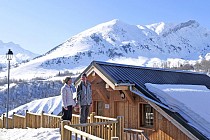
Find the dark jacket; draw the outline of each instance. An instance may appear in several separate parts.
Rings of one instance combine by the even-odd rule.
[[[77,90],[77,102],[80,106],[83,105],[88,105],[92,104],[92,94],[91,85],[87,80],[87,84],[86,85],[82,82],[78,85]]]

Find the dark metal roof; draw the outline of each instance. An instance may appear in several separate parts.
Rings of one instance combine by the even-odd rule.
[[[135,87],[144,94],[152,99],[160,102],[151,92],[146,89],[145,83],[162,84],[178,84],[199,85],[204,85],[208,88],[210,89],[210,78],[208,75],[201,73],[190,72],[182,71],[177,71],[165,69],[152,68],[137,66],[119,64],[96,61],[93,61],[91,64],[84,72],[90,68],[93,65],[105,75],[109,80],[115,84],[126,83],[135,84]],[[179,114],[171,112],[170,111],[163,108],[162,108],[164,111],[176,120],[192,133],[197,137],[200,139],[207,139],[206,137],[197,130],[189,125]]]
[[[161,69],[144,67],[127,65],[111,63],[95,61],[91,63],[97,68],[104,74],[110,78],[108,79],[114,83],[126,83],[128,82],[136,84],[138,86],[146,88],[145,87],[145,83],[162,84],[179,84],[204,85],[208,88],[210,88],[210,78],[208,75],[201,73],[182,71],[177,71],[165,69]]]

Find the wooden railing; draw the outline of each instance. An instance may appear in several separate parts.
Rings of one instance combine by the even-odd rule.
[[[71,140],[73,137],[74,134],[75,140],[79,139],[78,138],[79,136],[81,140],[83,140],[83,138],[93,140],[103,140],[105,139],[101,139],[101,138],[90,134],[77,129],[70,126],[69,127],[70,123],[69,121],[62,121],[61,126],[61,140],[67,140],[67,139]]]
[[[0,127],[2,128],[6,128],[6,118],[4,114],[0,117]],[[10,116],[8,119],[8,127],[9,129],[13,128],[13,120]]]
[[[40,114],[33,113],[26,111],[26,115],[24,116],[13,113],[13,117],[12,118],[8,118],[8,127],[9,129],[14,128],[41,128],[39,127],[48,128],[60,128],[61,116],[51,115],[53,114],[47,114],[43,112]],[[4,114],[0,117],[0,128],[6,128],[6,118]]]
[[[20,115],[13,113],[13,119],[12,117],[13,121],[13,128],[26,128],[26,125],[25,116]]]
[[[144,134],[143,130],[132,129],[124,128],[124,119],[121,115],[116,118],[111,118],[100,116],[95,116],[95,112],[92,112],[88,118],[88,123],[80,124],[79,121],[79,115],[73,114],[72,117],[72,121],[71,123],[69,122],[65,124],[61,123],[61,116],[57,116],[52,114],[47,114],[43,112],[40,114],[33,113],[26,111],[26,115],[24,116],[13,113],[13,117],[12,118],[8,118],[8,127],[9,129],[14,128],[41,128],[39,127],[48,128],[61,128],[61,136],[62,140],[70,139],[69,138],[70,135],[74,134],[76,139],[80,134],[80,138],[96,139],[101,140],[101,139],[110,140],[128,140],[126,139],[133,140],[149,140]],[[4,114],[0,117],[0,128],[6,128],[6,118]]]
[[[143,130],[133,129],[128,128],[124,128],[125,136],[125,140],[149,140],[149,138],[145,135]]]
[[[109,140],[113,139],[117,139],[119,138],[121,140],[123,139],[123,130],[124,120],[122,116],[120,116],[116,118],[111,118],[99,116],[95,116],[95,112],[91,113],[89,118],[88,121],[90,123],[76,124],[68,124],[70,123],[62,124],[61,127],[61,133],[63,137],[62,140],[64,140],[68,137],[72,137],[73,132],[75,136],[75,138],[78,137],[79,134],[82,140],[83,137],[87,138],[86,133],[84,136],[82,132],[84,131],[88,134],[95,136],[99,138]],[[73,131],[75,129],[78,131]],[[61,122],[64,123],[65,123],[65,121]],[[65,127],[68,126],[67,128]],[[69,128],[71,129],[66,129]]]
[[[26,127],[33,128],[40,128],[41,126],[41,122],[42,122],[41,118],[41,114],[31,113],[32,112],[27,112],[25,118],[26,123]]]
[[[41,127],[46,128],[59,128],[60,126],[61,116],[59,116],[51,114],[47,114],[43,112],[42,111],[41,118]]]

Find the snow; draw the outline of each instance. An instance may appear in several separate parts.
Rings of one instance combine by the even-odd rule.
[[[61,112],[62,104],[61,95],[57,96],[46,98],[35,100],[26,104],[20,106],[10,111],[9,112],[9,116],[12,116],[14,111],[17,114],[25,116],[25,111],[28,110],[30,112],[40,114],[41,114],[43,110],[45,113],[57,115]],[[76,98],[76,92],[73,93],[73,98]]]
[[[28,128],[30,129],[0,129],[0,140],[60,140],[61,138],[59,130],[59,128],[54,129],[52,128],[46,128],[32,129]]]
[[[0,129],[0,140],[43,140],[60,140],[61,138],[59,130],[59,128],[41,128],[35,129],[30,128],[26,129]],[[61,96],[56,96],[54,97],[46,98],[32,101],[32,102],[26,104],[18,107],[8,112],[10,117],[14,111],[16,114],[25,115],[25,110],[29,110],[29,112],[31,112],[41,114],[42,110],[43,111],[46,113],[52,113],[56,115],[60,113],[61,111]],[[76,95],[74,92],[74,96]]]
[[[210,102],[209,103],[210,97],[210,91],[206,86],[202,85],[182,85],[162,84],[155,84],[147,83],[145,84],[147,88],[147,89],[155,94],[161,101],[163,103],[169,106],[172,110],[177,112],[188,121],[189,124],[197,129],[207,137],[210,138],[210,114],[208,110],[209,110]]]
[[[43,55],[26,63],[18,64],[18,67],[11,66],[10,77],[12,79],[24,79],[29,80],[33,78],[41,78],[55,80],[59,78],[54,76],[65,71],[78,75],[81,72],[94,60],[133,65],[152,67],[164,67],[163,64],[168,64],[169,67],[176,67],[182,64],[195,64],[197,60],[198,56],[200,56],[200,61],[204,56],[208,61],[210,58],[210,54],[208,53],[209,41],[210,40],[209,31],[201,27],[192,21],[178,24],[167,24],[163,22],[144,26],[138,25],[129,25],[118,20],[112,20],[112,21],[98,25],[80,33],[70,38],[66,41]],[[150,90],[155,89],[154,92],[159,91],[157,96],[162,99],[164,103],[170,104],[171,108],[175,110],[185,117],[191,125],[197,128],[209,137],[210,133],[209,122],[209,113],[204,111],[209,109],[208,108],[209,91],[203,87],[199,90],[194,90],[201,87],[199,86],[191,87],[193,86],[184,87],[188,85],[179,85],[171,87],[166,87],[170,85],[155,85],[147,84],[147,86]],[[48,99],[38,100],[34,101],[10,111],[10,115],[14,112],[24,114],[23,110],[29,110],[30,112],[39,113],[43,110],[47,113],[57,114],[61,110],[60,96],[56,96]],[[3,69],[0,73],[0,79],[4,80],[7,76],[7,70]],[[0,63],[9,63],[5,59],[5,53],[0,54]],[[109,57],[108,55],[117,53],[118,52],[124,55],[122,57]],[[6,94],[7,85],[0,85],[0,89]],[[11,63],[12,65],[22,54],[17,53],[17,58],[15,55]],[[37,99],[41,93],[37,88]],[[16,91],[21,95],[25,91]],[[5,46],[4,43],[0,42],[0,46]],[[18,51],[12,48],[14,54]],[[162,89],[166,88],[171,90],[165,91]],[[201,57],[199,52],[204,52]],[[1,52],[7,52],[7,48]],[[16,86],[11,83],[10,87]],[[26,92],[27,93],[32,95],[32,92]],[[31,87],[32,91],[36,87]],[[29,138],[21,138],[25,140]],[[89,55],[88,51],[92,52]],[[164,94],[158,94],[159,92]],[[4,99],[2,98],[2,104]],[[24,97],[23,100],[27,100]],[[95,39],[90,37],[95,37]]]
[[[12,42],[5,43],[0,40],[0,49],[1,47],[0,56],[0,64],[5,65],[3,66],[7,66],[8,61],[5,56],[8,51],[8,49],[11,49],[13,51],[13,55],[14,55],[12,60],[11,63],[12,64],[21,63],[23,61],[30,60],[35,57],[39,55],[34,53],[33,53],[20,47],[21,46]]]
[[[18,107],[13,110],[9,111],[9,116],[13,115],[12,114],[12,112],[16,112],[16,114],[25,115],[25,111],[28,110],[29,112],[38,113],[36,114],[41,114],[43,110],[46,113],[50,114],[52,113],[56,115],[58,115],[61,111],[61,96],[54,96],[56,97],[52,97],[36,100],[35,100],[31,102],[24,105]]]
[[[59,128],[41,128],[35,129],[30,128],[26,129],[0,129],[0,140],[43,140],[60,140],[61,138],[59,130]],[[21,115],[25,115],[25,110],[29,110],[29,112],[38,113],[40,114],[42,110],[46,112],[46,113],[50,113],[53,112],[53,114],[57,114],[61,112],[61,96],[56,96],[54,97],[47,98],[36,100],[31,102],[14,109],[9,112],[9,115],[12,115],[12,112],[16,112],[16,113]]]

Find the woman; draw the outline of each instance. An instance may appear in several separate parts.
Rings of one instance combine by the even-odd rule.
[[[62,88],[61,88],[62,104],[62,120],[69,120],[71,123],[72,115],[72,107],[75,106],[75,101],[73,99],[73,92],[72,87],[71,83],[72,85],[72,81],[71,77],[66,77],[63,81],[64,84]]]

